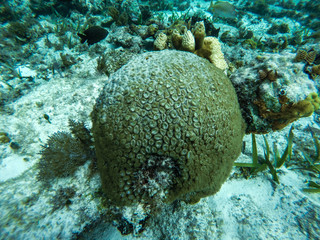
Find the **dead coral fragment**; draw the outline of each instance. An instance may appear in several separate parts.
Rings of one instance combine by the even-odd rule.
[[[57,210],[62,209],[65,207],[69,207],[72,203],[71,199],[76,195],[76,191],[74,190],[75,186],[71,186],[73,187],[69,187],[63,188],[65,187],[60,187],[56,192],[56,193],[50,201],[50,202],[52,205],[52,209],[51,211],[53,212]]]
[[[28,22],[20,22],[16,21],[10,23],[7,29],[7,33],[5,33],[5,36],[14,39],[19,43],[23,44],[27,43],[27,41],[31,39],[32,35],[31,28],[31,24]]]
[[[296,103],[291,103],[286,96],[280,96],[278,101],[282,104],[280,112],[274,112],[267,108],[266,104],[263,100],[259,99],[254,102],[258,107],[260,116],[268,120],[271,125],[273,130],[280,130],[284,128],[284,127],[300,118],[310,116],[315,111],[319,109],[320,103],[320,97],[316,93],[312,93],[307,96],[307,98]]]
[[[138,171],[134,173],[134,192],[137,194],[143,194],[146,198],[150,200],[153,198],[157,200],[156,204],[161,203],[164,199],[168,191],[172,186],[174,178],[178,177],[178,170],[175,164],[174,160],[169,157],[158,156],[156,155],[150,157],[147,162],[147,163],[142,166]]]

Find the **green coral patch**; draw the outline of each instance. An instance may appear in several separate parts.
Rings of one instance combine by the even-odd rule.
[[[240,153],[245,127],[241,114],[235,91],[231,83],[222,71],[214,66],[208,61],[193,54],[185,52],[166,50],[162,51],[142,54],[132,60],[109,78],[97,101],[92,113],[93,133],[98,163],[103,189],[108,198],[117,205],[129,205],[135,202],[151,201],[152,190],[164,193],[163,201],[170,202],[177,199],[183,199],[194,203],[201,198],[217,192],[230,173],[234,161]],[[155,165],[153,161],[164,161]],[[152,189],[161,187],[165,189]]]

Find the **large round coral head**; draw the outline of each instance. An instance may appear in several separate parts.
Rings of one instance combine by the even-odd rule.
[[[227,178],[236,159],[240,153],[245,129],[245,124],[242,118],[235,91],[230,81],[222,71],[205,59],[191,53],[172,50],[144,53],[133,59],[110,77],[107,81],[97,101],[92,113],[93,131],[96,152],[103,190],[108,199],[117,205],[129,205],[139,202],[147,202],[158,201],[171,202],[177,199],[185,200],[189,202],[196,202],[201,198],[216,193]]]

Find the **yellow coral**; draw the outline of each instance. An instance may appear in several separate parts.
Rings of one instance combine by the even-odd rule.
[[[150,25],[149,25],[147,30],[148,34],[146,35],[153,36],[154,36],[158,30],[158,26],[152,24]]]
[[[280,112],[276,112],[270,111],[267,107],[264,101],[260,99],[254,102],[258,107],[260,116],[268,120],[271,125],[273,130],[279,130],[283,128],[289,124],[303,117],[307,117],[311,115],[315,111],[319,109],[320,105],[320,98],[317,93],[310,93],[305,99],[300,101],[296,103],[290,103],[288,98],[285,95],[278,99],[282,106]]]
[[[195,50],[195,39],[193,35],[189,29],[188,31],[186,31],[184,35],[182,37],[182,45],[181,43],[182,50],[192,52],[196,51]]]
[[[176,29],[174,29],[171,36],[171,40],[174,48],[178,50],[181,48],[182,41],[182,37],[178,30]]]
[[[207,59],[217,67],[222,70],[226,70],[228,67],[228,65],[221,50],[221,46],[219,40],[214,37],[205,37],[205,27],[203,22],[197,22],[194,27],[193,34],[190,30],[186,30],[186,26],[179,26],[181,31],[177,28],[167,31],[167,36],[164,32],[159,33],[154,43],[154,50],[162,50],[168,47],[169,48],[173,47],[178,50],[188,51],[194,53],[199,56]],[[168,35],[171,38],[167,46],[168,39]]]
[[[320,105],[320,98],[317,93],[316,93],[312,92],[314,93],[309,94],[307,98],[301,102],[305,101],[305,105],[306,103],[308,107],[303,109],[305,110],[301,113],[304,113],[304,116],[301,117],[304,117],[312,115],[313,112],[319,109]]]
[[[204,22],[202,21],[200,22],[196,22],[196,25],[195,23],[193,34],[195,39],[196,45],[196,49],[198,49],[202,48],[205,36],[206,35],[205,30]]]
[[[157,50],[162,50],[166,48],[167,46],[167,39],[168,39],[166,34],[162,32],[160,32],[156,38],[154,42],[154,49]]]
[[[217,67],[223,70],[227,69],[228,68],[228,64],[226,62],[224,58],[224,56],[221,50],[221,46],[219,41],[217,38],[213,37],[205,37],[204,40],[202,48],[196,51],[195,54],[199,55],[198,56],[206,58]]]

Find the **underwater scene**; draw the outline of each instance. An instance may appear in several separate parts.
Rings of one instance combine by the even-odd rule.
[[[155,0],[0,0],[0,236],[0,240],[59,239],[160,240],[233,240],[255,239],[300,240],[320,239],[320,0],[231,0],[227,1]]]

